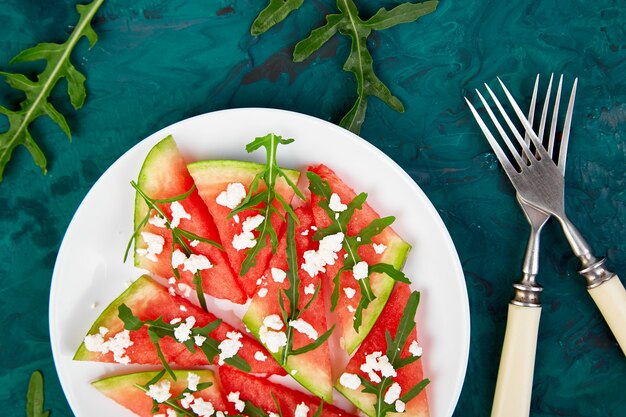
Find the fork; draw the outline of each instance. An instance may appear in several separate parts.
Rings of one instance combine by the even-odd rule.
[[[477,91],[478,95],[497,130],[510,151],[520,170],[515,168],[476,111],[472,111],[490,144],[521,199],[540,210],[557,218],[574,253],[581,260],[582,268],[579,272],[585,279],[588,291],[601,312],[623,351],[626,355],[626,292],[618,276],[604,266],[605,260],[596,258],[592,253],[589,245],[567,217],[564,208],[564,179],[562,173],[552,159],[518,105],[502,81],[498,79],[510,103],[534,146],[536,154],[530,149],[493,92],[487,85],[486,88],[507,125],[520,146],[527,163],[522,158],[504,129],[482,95]],[[568,108],[566,119],[572,117],[573,108]],[[565,157],[564,152],[559,153],[559,166]],[[568,127],[564,133],[570,134]]]

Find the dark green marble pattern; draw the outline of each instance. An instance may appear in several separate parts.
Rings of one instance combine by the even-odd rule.
[[[626,277],[626,137],[626,10],[622,1],[529,1],[443,0],[436,12],[416,22],[373,34],[371,44],[378,74],[405,104],[406,114],[398,114],[373,98],[361,135],[392,157],[418,182],[440,212],[457,247],[465,271],[472,316],[471,356],[465,385],[455,416],[486,416],[490,409],[512,280],[517,279],[528,228],[514,199],[512,190],[461,98],[483,83],[501,76],[519,98],[529,94],[535,73],[565,72],[568,83],[577,75],[580,80],[567,174],[567,208],[598,254],[606,254],[612,267]],[[341,68],[349,46],[344,39],[333,39],[310,60],[296,65],[289,59],[294,44],[322,21],[323,14],[333,10],[333,0],[308,0],[300,12],[258,39],[248,36],[248,26],[266,2],[249,0],[178,1],[156,0],[107,0],[95,19],[100,41],[89,53],[84,43],[78,47],[75,62],[88,76],[88,101],[80,113],[68,112],[75,139],[71,145],[58,128],[45,119],[35,123],[34,130],[50,160],[49,174],[43,178],[24,149],[17,150],[0,187],[0,324],[0,402],[3,415],[24,415],[26,385],[32,369],[44,370],[48,406],[56,417],[71,415],[55,375],[49,344],[47,309],[52,266],[64,232],[76,208],[92,184],[112,162],[143,137],[167,125],[193,115],[224,108],[260,106],[294,110],[337,122],[354,101],[354,81]],[[540,281],[545,287],[532,408],[532,416],[626,417],[626,361],[576,274],[577,261],[572,258],[556,224],[549,224],[545,233]],[[76,18],[69,0],[4,0],[0,9],[0,69],[5,70],[10,57],[39,41],[63,40]],[[380,4],[393,5],[395,1],[358,0],[363,9],[371,14]],[[1,85],[2,104],[15,101],[20,96]],[[63,92],[54,94],[61,108],[70,109]]]

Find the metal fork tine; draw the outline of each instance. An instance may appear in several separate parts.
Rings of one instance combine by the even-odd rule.
[[[534,114],[536,105],[536,101],[539,83],[539,74],[538,74],[535,82],[528,115],[529,124],[533,125],[534,119]],[[530,139],[527,132],[525,134],[524,140],[527,145],[531,144],[530,143]],[[522,158],[525,163],[528,161],[526,154],[522,154]]]
[[[542,115],[539,128],[538,137],[543,140],[546,121],[547,119],[547,113],[549,106],[551,91],[553,80],[553,74],[551,74],[547,90],[543,108],[542,111]]]
[[[517,150],[516,150],[506,132],[500,123],[488,104],[485,99],[477,89],[476,91],[485,108],[491,119],[511,153],[517,162],[520,168],[525,165],[520,156]]]
[[[499,77],[498,79],[508,99],[519,119],[522,123],[527,133],[530,137],[538,152],[542,157],[549,157],[543,145],[537,135],[533,130],[531,126],[517,103]]]
[[[568,144],[569,140],[570,130],[572,119],[573,110],[575,98],[577,85],[577,77],[574,81],[569,101],[565,119],[560,148],[559,153],[558,166],[564,175],[567,157]]]
[[[506,155],[498,143],[496,139],[492,134],[475,108],[467,98],[465,99],[471,111],[482,131],[486,137],[498,159],[509,177],[517,173],[517,172],[508,159]]]
[[[510,118],[504,109],[494,93],[486,83],[485,86],[495,103],[501,114],[505,120],[510,129],[520,145],[526,156],[530,159],[532,155],[532,160],[536,160],[535,159],[530,149],[518,131]],[[512,153],[517,153],[517,150],[510,149]]]
[[[556,95],[551,124],[549,137],[548,148],[548,154],[552,159],[553,154],[557,123],[558,121],[558,116],[560,100],[561,93],[562,89],[563,75],[560,76],[560,77]]]

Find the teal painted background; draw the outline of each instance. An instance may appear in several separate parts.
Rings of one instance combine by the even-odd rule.
[[[626,9],[623,1],[529,1],[443,0],[435,13],[416,22],[373,34],[370,42],[379,76],[404,103],[407,111],[400,115],[373,98],[361,135],[387,153],[413,177],[435,205],[452,235],[465,271],[472,317],[471,351],[467,376],[455,417],[489,415],[512,281],[517,280],[528,227],[515,201],[511,187],[463,102],[463,96],[500,75],[518,97],[528,97],[536,74],[565,73],[567,83],[580,76],[567,173],[567,206],[572,220],[578,224],[598,254],[606,254],[612,268],[626,277],[626,138]],[[104,170],[135,143],[160,128],[193,115],[226,108],[257,106],[289,109],[337,122],[355,100],[353,76],[341,70],[349,45],[345,38],[334,38],[311,59],[296,65],[289,60],[294,44],[322,21],[323,14],[334,11],[333,0],[307,0],[301,11],[259,38],[250,37],[247,29],[265,1],[241,0],[168,1],[164,0],[107,0],[96,16],[95,28],[101,39],[90,52],[82,41],[73,59],[87,75],[88,101],[79,113],[71,111],[64,92],[56,89],[53,99],[66,113],[75,137],[71,144],[50,120],[37,120],[32,129],[50,160],[49,175],[42,176],[24,149],[17,150],[0,187],[0,324],[0,415],[24,416],[26,383],[33,369],[42,369],[46,382],[46,405],[55,417],[72,415],[56,378],[49,345],[47,308],[51,273],[63,234],[82,198]],[[551,222],[544,235],[540,281],[545,286],[532,405],[532,416],[626,416],[626,360],[585,290],[559,228]],[[22,49],[43,41],[63,41],[76,20],[72,1],[3,0],[0,5],[0,70],[12,70],[7,61]],[[356,0],[366,15],[395,1]],[[15,103],[20,96],[0,82],[1,104]]]

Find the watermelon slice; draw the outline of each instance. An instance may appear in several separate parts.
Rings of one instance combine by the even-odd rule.
[[[281,316],[281,312],[278,302],[279,290],[289,288],[289,281],[286,276],[282,282],[277,282],[274,277],[281,276],[283,272],[288,270],[286,246],[286,232],[280,240],[276,255],[270,260],[268,268],[262,279],[262,283],[243,318],[245,324],[258,339],[264,319],[271,315]],[[331,366],[328,341],[313,350],[302,354],[289,357],[284,367],[294,378],[310,391],[328,402],[332,401],[332,383]],[[304,252],[312,248],[314,244],[311,237],[313,233],[310,228],[313,223],[313,219],[310,206],[306,205],[294,210],[300,223],[295,230],[296,249],[298,257],[298,265],[302,265]],[[327,331],[325,297],[320,293],[315,299],[309,308],[304,311],[300,317],[305,322],[311,325],[319,337]],[[312,297],[313,289],[322,281],[321,273],[312,279],[304,270],[300,269],[299,305],[302,310]],[[293,348],[297,349],[309,344],[313,341],[310,337],[298,331],[293,331]],[[278,352],[272,354],[278,361],[282,360],[283,347]],[[289,312],[289,301],[283,296],[284,305]]]
[[[385,335],[387,329],[393,338],[396,333],[411,291],[407,284],[397,283],[379,319],[348,364],[345,373],[357,374],[367,378],[367,374],[359,368],[366,362],[366,356],[375,352],[380,352],[384,355],[387,349],[387,343]],[[424,379],[421,359],[397,370],[397,376],[392,379],[402,387],[399,395],[403,395]],[[374,407],[375,395],[361,392],[362,386],[355,390],[347,388],[338,381],[334,387],[350,401],[369,416],[375,416]],[[429,417],[429,408],[426,390],[422,390],[418,395],[406,404],[406,409],[404,413],[390,413],[387,417]],[[408,337],[401,355],[402,359],[411,355],[410,348],[412,343],[417,341],[417,333],[414,329]]]
[[[160,404],[157,412],[152,413],[152,398],[148,396],[146,392],[136,386],[148,384],[159,372],[140,372],[110,377],[92,382],[93,386],[105,395],[141,417],[152,417],[159,414],[169,416],[167,409],[173,410],[171,406]],[[210,402],[216,411],[227,412],[232,415],[236,414],[232,404],[227,401],[217,380],[211,371],[205,370],[175,370],[176,381],[172,380],[167,373],[160,381],[169,381],[171,398],[179,396],[188,386],[187,378],[190,372],[199,377],[199,383],[213,383],[210,387],[191,393],[195,397]],[[183,408],[179,401],[175,401],[178,407]]]
[[[266,379],[259,378],[242,372],[230,367],[220,367],[218,372],[221,384],[225,393],[239,392],[239,398],[244,401],[248,400],[267,413],[277,413],[278,409],[274,401],[274,397],[278,402],[283,416],[288,417],[297,416],[296,410],[300,404],[304,404],[308,409],[306,416],[312,417],[317,410],[322,401],[318,398],[273,383]],[[324,403],[321,417],[353,417],[353,415],[332,405]]]
[[[223,245],[233,270],[239,275],[246,251],[235,249],[232,244],[234,236],[242,233],[243,221],[251,215],[257,215],[255,211],[249,210],[239,213],[237,217],[228,218],[232,208],[218,204],[216,200],[221,193],[227,190],[229,185],[237,183],[242,184],[247,194],[254,177],[264,169],[266,165],[249,162],[226,160],[192,162],[188,168],[198,188],[199,193],[214,219]],[[263,273],[271,256],[271,246],[269,242],[256,256],[256,264],[243,276],[239,276],[239,282],[249,297],[255,293],[257,286],[256,281]],[[288,203],[293,199],[294,191],[283,178],[278,178],[275,189]],[[280,231],[284,220],[275,213],[272,218],[272,223],[275,231]],[[293,183],[297,183],[300,173],[294,170],[284,169],[284,171],[290,178]],[[283,213],[279,203],[275,202],[275,206]],[[261,183],[259,191],[265,188]]]
[[[354,328],[354,312],[361,297],[360,288],[351,271],[341,274],[339,298],[335,311],[341,337],[340,341],[343,348],[350,354],[354,351],[367,335],[378,318],[388,299],[395,282],[391,277],[382,273],[374,273],[370,275],[371,286],[376,298],[363,312],[362,323],[357,334]],[[390,264],[399,269],[403,265],[411,246],[397,235],[391,227],[387,227],[378,235],[371,239],[375,245],[384,245],[384,251],[377,253],[373,244],[359,246],[359,256],[369,265],[380,263]],[[329,183],[331,190],[339,196],[341,203],[348,204],[357,194],[347,185],[330,169],[324,165],[309,167],[309,171],[313,172]],[[366,202],[360,210],[356,210],[348,225],[347,234],[351,236],[356,235],[373,220],[380,217]],[[314,217],[316,226],[321,228],[329,226],[331,222],[327,214],[318,204],[320,200],[313,192],[311,196]],[[338,259],[334,264],[326,266],[326,281],[328,291],[332,291],[334,275],[342,268],[345,251],[338,252]]]
[[[168,136],[152,148],[145,159],[138,178],[138,185],[143,192],[152,199],[165,199],[184,194],[192,188],[194,181],[187,169],[185,162],[172,137]],[[213,267],[201,270],[204,292],[215,297],[229,300],[242,305],[247,299],[230,267],[225,253],[213,245],[202,242],[191,248],[194,254],[206,256]],[[150,223],[140,230],[145,234],[139,234],[135,241],[135,265],[167,279],[172,276],[172,233],[170,229]],[[209,211],[195,189],[187,198],[179,202],[190,218],[181,218],[179,227],[198,236],[214,241],[219,242],[219,235]],[[152,256],[144,254],[150,249],[145,233],[161,236],[164,241],[161,252]],[[142,197],[136,194],[134,222],[136,228],[147,213],[148,207]],[[180,264],[178,268],[182,282],[195,288],[192,283],[193,273]],[[171,204],[163,204],[159,206],[171,221],[172,215]]]
[[[103,337],[107,340],[123,330],[124,324],[118,316],[118,307],[125,303],[140,320],[154,320],[160,317],[167,323],[176,318],[184,320],[191,315],[196,319],[195,327],[202,327],[218,318],[212,314],[208,313],[181,297],[170,295],[167,289],[145,275],[138,279],[123,293],[107,307],[94,323],[87,334],[91,335],[99,333],[101,326],[107,330]],[[166,361],[185,367],[208,365],[207,357],[198,349],[193,354],[181,343],[169,337],[165,337],[158,341]],[[133,364],[161,364],[154,346],[150,339],[145,325],[140,330],[130,331],[130,340],[134,343],[125,350],[125,354]],[[252,366],[251,372],[263,374],[284,374],[282,368],[269,355],[263,362],[254,358],[257,352],[266,353],[264,347],[244,333],[241,341],[243,345],[237,353]],[[89,351],[83,341],[74,356],[74,360],[106,362],[115,362],[113,352],[103,353]],[[228,337],[226,333],[237,330],[223,321],[220,326],[209,335],[220,342]]]

